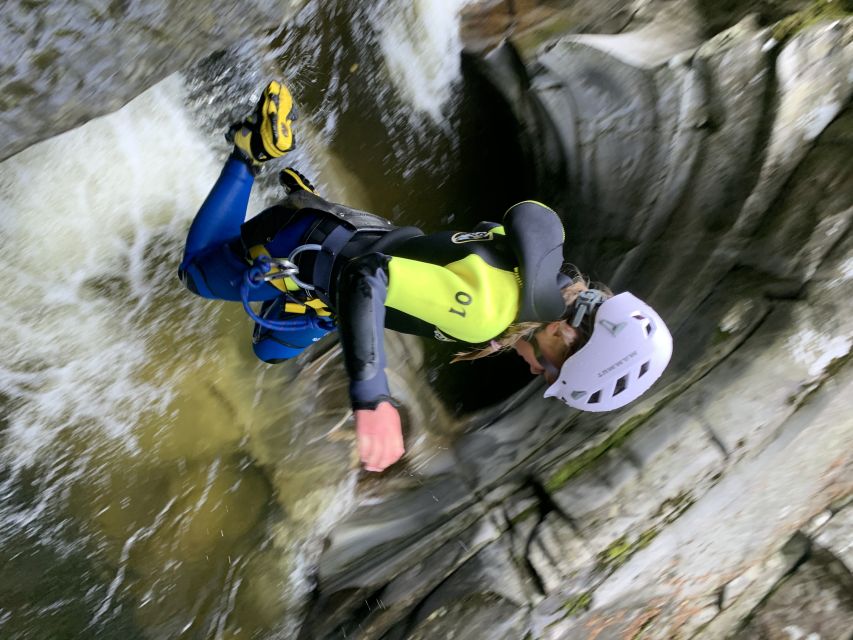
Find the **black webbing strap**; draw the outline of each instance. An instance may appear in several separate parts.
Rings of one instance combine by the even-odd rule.
[[[332,271],[335,260],[345,246],[356,233],[351,227],[341,224],[332,229],[322,242],[322,250],[318,252],[314,261],[312,281],[317,296],[327,304],[332,304],[328,297],[331,284]]]

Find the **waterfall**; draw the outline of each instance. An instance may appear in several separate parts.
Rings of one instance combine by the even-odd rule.
[[[355,172],[328,159],[327,145],[339,132],[338,118],[352,108],[373,110],[366,115],[406,141],[421,134],[425,119],[441,128],[458,74],[459,41],[456,20],[461,1],[381,2],[369,6],[304,4],[281,48],[253,61],[268,42],[243,43],[236,54],[246,65],[206,63],[216,82],[197,70],[171,76],[115,112],[26,149],[0,164],[0,264],[5,282],[0,319],[0,499],[0,549],[38,539],[40,554],[63,568],[61,594],[53,596],[54,576],[34,585],[33,606],[74,612],[82,634],[114,633],[126,624],[163,638],[193,627],[219,634],[235,619],[293,630],[300,599],[307,598],[323,534],[352,506],[356,477],[347,470],[347,440],[315,454],[339,475],[321,468],[326,486],[309,474],[288,479],[297,495],[278,499],[284,514],[299,512],[299,518],[273,524],[278,541],[245,547],[260,532],[279,466],[257,455],[267,433],[246,435],[253,428],[274,430],[281,420],[284,379],[299,372],[297,364],[271,369],[256,362],[250,352],[251,326],[239,306],[206,301],[188,293],[175,277],[187,228],[217,176],[226,149],[220,132],[229,118],[239,117],[251,102],[244,68],[257,94],[268,71],[286,80],[299,102],[310,105],[311,79],[322,101],[296,125],[300,149],[288,159],[342,199],[359,191]],[[371,85],[371,102],[355,105],[348,96],[339,34],[324,22],[319,30],[299,30],[300,20],[347,10],[356,54],[378,56],[386,73]],[[0,610],[0,634],[51,635],[51,619]],[[426,163],[422,144],[396,144],[394,156],[375,158],[381,172],[395,172],[400,163]],[[255,574],[279,582],[288,593],[236,597]],[[253,622],[252,606],[275,596],[280,619]],[[250,214],[261,210],[276,191],[259,187],[250,202]],[[334,66],[326,75],[311,75],[319,66]],[[286,67],[274,55],[285,52],[292,57]],[[224,524],[217,520],[223,509],[231,514]],[[391,95],[395,106],[384,112]]]
[[[14,455],[21,465],[34,462],[39,452],[48,452],[53,439],[65,429],[85,429],[123,440],[143,413],[162,410],[171,397],[169,378],[139,376],[152,357],[152,333],[163,326],[138,322],[177,288],[175,265],[179,259],[179,238],[216,176],[216,160],[183,107],[181,77],[173,76],[135,99],[121,110],[29,148],[1,164],[0,203],[4,211],[0,239],[5,287],[0,328],[4,336],[0,366],[0,392],[8,399],[5,414],[7,423],[5,455]],[[171,301],[190,311],[182,298]],[[157,262],[151,261],[151,251],[160,251]]]
[[[462,49],[459,33],[458,13],[467,2],[463,0],[418,0],[410,3],[396,3],[388,6],[378,16],[379,30],[379,44],[395,89],[414,112],[428,115],[435,122],[441,125],[445,116],[443,109],[451,97],[452,85],[459,77],[459,55]]]

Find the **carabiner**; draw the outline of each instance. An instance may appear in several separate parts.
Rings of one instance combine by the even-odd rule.
[[[288,258],[289,261],[293,262],[296,256],[304,251],[311,250],[321,252],[323,249],[322,245],[318,244],[304,244],[295,248],[290,254]],[[292,281],[298,286],[306,291],[310,291],[315,289],[314,285],[306,283],[301,280],[294,275],[290,276]]]
[[[298,267],[290,260],[286,258],[271,258],[268,263],[271,269],[275,268],[279,270],[275,272],[267,271],[262,278],[264,282],[269,282],[276,279],[286,278],[295,276],[299,271]]]

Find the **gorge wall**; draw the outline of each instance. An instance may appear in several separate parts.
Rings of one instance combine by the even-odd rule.
[[[566,217],[569,256],[619,290],[627,288],[659,304],[675,332],[675,361],[654,396],[614,416],[568,418],[529,389],[478,418],[424,482],[353,514],[335,529],[320,565],[319,598],[304,637],[385,637],[600,638],[846,637],[851,624],[849,532],[842,534],[851,487],[850,300],[853,185],[850,108],[853,22],[839,6],[825,14],[811,6],[773,23],[748,14],[708,38],[709,26],[689,3],[671,3],[660,13],[621,33],[560,35],[531,26],[518,37],[468,61],[470,74],[500,94],[532,185]],[[782,616],[770,612],[776,603],[804,591],[812,595]]]

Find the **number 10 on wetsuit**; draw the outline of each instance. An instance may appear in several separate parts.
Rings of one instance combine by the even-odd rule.
[[[460,291],[455,294],[455,299],[459,305],[466,306],[470,305],[473,300],[471,295],[462,291]],[[465,317],[466,315],[465,309],[458,309],[451,307],[449,310],[449,312]]]

